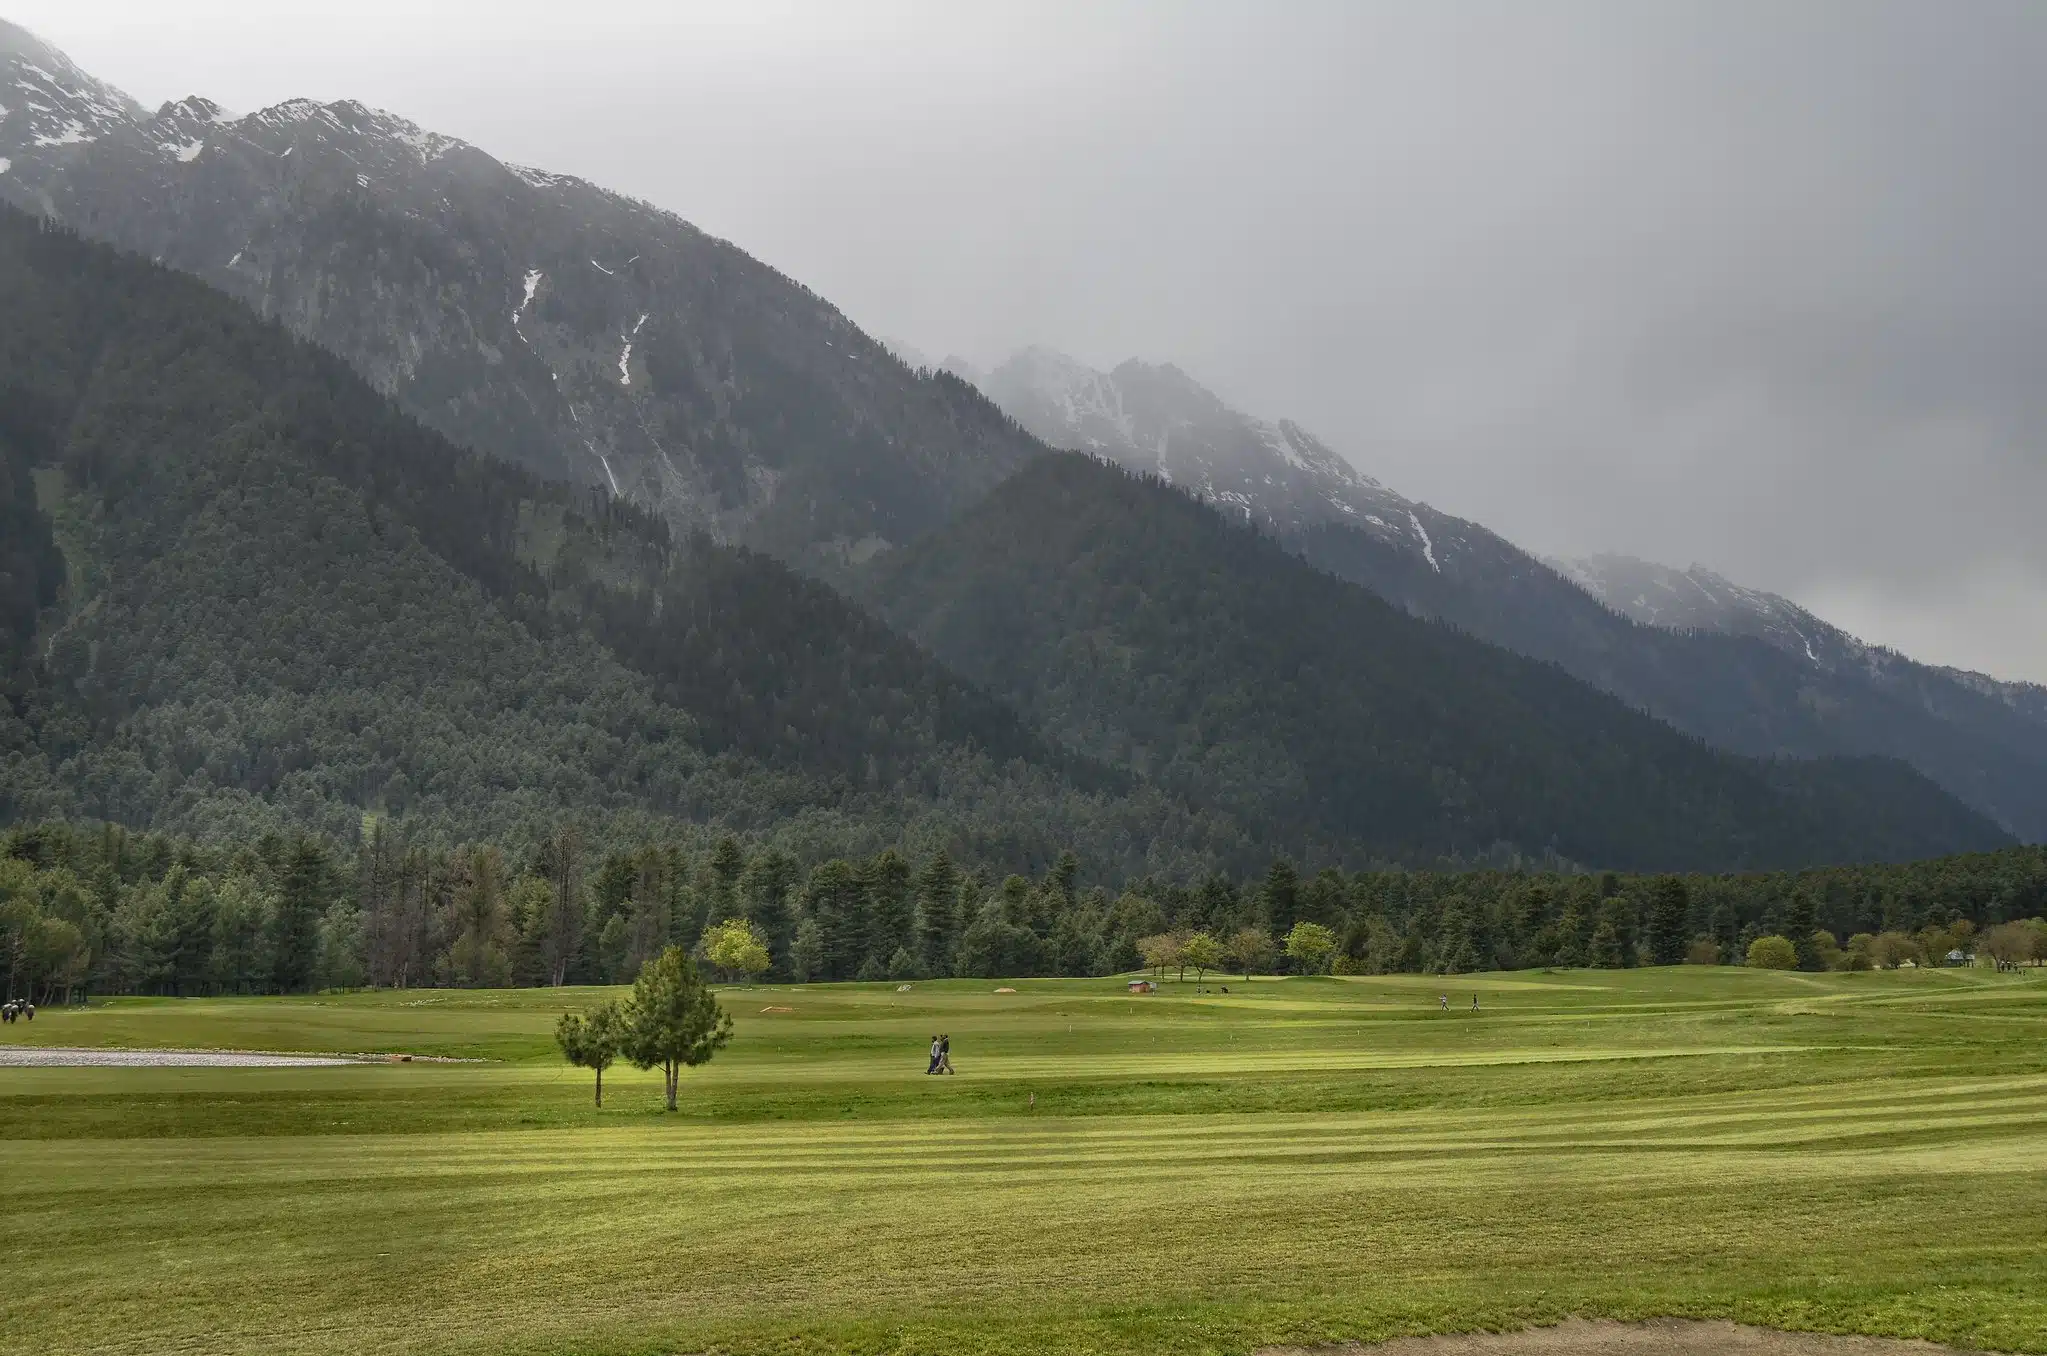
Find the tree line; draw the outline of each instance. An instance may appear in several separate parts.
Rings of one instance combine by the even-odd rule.
[[[869,856],[801,862],[782,849],[728,835],[697,851],[658,842],[600,848],[571,825],[522,845],[427,846],[372,818],[353,841],[269,834],[247,843],[211,843],[96,824],[19,825],[0,836],[0,964],[7,992],[52,1001],[77,992],[179,995],[283,993],[335,988],[624,983],[673,946],[727,979],[758,975],[789,982],[1110,974],[1181,963],[1212,969],[1457,973],[1516,968],[1748,962],[1759,939],[1787,938],[1795,965],[1812,969],[1941,961],[1953,949],[2016,965],[2040,960],[2047,929],[2047,848],[2026,847],[1912,863],[1734,875],[1643,875],[1514,871],[1301,871],[1279,858],[1259,877],[1096,879],[1070,851],[1036,877],[890,848]]]

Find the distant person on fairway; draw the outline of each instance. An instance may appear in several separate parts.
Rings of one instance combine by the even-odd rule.
[[[1439,1003],[1441,1011],[1448,1012],[1448,1000],[1447,993],[1439,995]]]
[[[1474,1012],[1479,1010],[1479,995],[1475,992],[1472,1001],[1472,1009]]]
[[[927,1076],[941,1072],[943,1056],[941,1041],[939,1036],[934,1035],[931,1041],[927,1071]]]
[[[943,1034],[939,1037],[938,1054],[939,1072],[950,1075],[955,1072],[950,1062],[950,1045],[949,1034]]]

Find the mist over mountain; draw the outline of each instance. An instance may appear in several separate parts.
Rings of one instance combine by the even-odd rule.
[[[86,817],[241,841],[297,826],[348,837],[366,812],[397,818],[430,836],[531,835],[575,815],[609,836],[687,832],[694,821],[757,833],[805,855],[919,839],[976,858],[1036,862],[1072,846],[1138,868],[1151,848],[1190,867],[1242,848],[1241,837],[1044,740],[1005,707],[832,591],[761,554],[677,534],[640,508],[459,449],[397,410],[344,364],[192,279],[0,209],[0,465],[17,517],[26,500],[28,609],[10,608],[0,708],[0,818]]]
[[[196,96],[145,113],[19,29],[0,23],[0,104],[16,105],[0,126],[0,197],[202,278],[342,356],[416,417],[454,440],[547,475],[597,485],[655,508],[679,528],[698,527],[823,571],[909,539],[965,505],[1039,449],[959,381],[918,378],[814,293],[669,213],[569,177],[502,163],[477,148],[351,101],[295,100],[237,117]]]
[[[1860,641],[1779,597],[1740,588],[1702,569],[1682,573],[1613,555],[1572,562],[1540,560],[1483,526],[1442,513],[1380,484],[1292,421],[1262,419],[1233,409],[1177,368],[1130,361],[1103,373],[1048,349],[1031,347],[995,367],[981,379],[991,398],[1048,444],[1090,451],[1171,482],[1274,534],[1308,560],[1421,616],[1434,618],[1562,669],[1721,747],[1753,755],[1877,754],[1902,758],[2029,841],[2047,836],[2047,702],[2039,688],[1924,665]]]
[[[1720,754],[1558,671],[1418,618],[1311,566],[1211,504],[1082,455],[1038,460],[947,529],[873,563],[873,595],[890,618],[1073,746],[1203,803],[1393,856],[1412,843],[1447,857],[1507,852],[1582,861],[1709,860],[1752,867],[1809,854],[1911,855],[1966,829],[1916,775],[1887,760],[1757,761]]]
[[[1398,860],[1503,852],[1729,864],[1825,859],[2001,841],[1997,831],[1904,773],[1819,764],[1761,775],[1706,759],[1717,789],[1638,797],[1651,815],[1706,816],[1697,833],[1644,821],[1636,841],[1588,828],[1598,797],[1553,821],[1520,804],[1531,785],[1575,783],[1555,710],[1587,711],[1594,731],[1621,709],[1561,678],[1434,629],[1390,631],[1440,684],[1492,694],[1435,709],[1418,747],[1379,746],[1397,730],[1373,716],[1346,742],[1312,734],[1360,696],[1321,686],[1259,719],[1281,723],[1245,744],[1144,704],[1081,718],[1043,696],[1079,680],[1043,661],[1107,627],[1167,628],[1145,648],[1148,682],[1190,683],[1181,700],[1226,707],[1285,672],[1206,666],[1216,638],[1256,632],[1260,589],[1323,600],[1326,626],[1386,630],[1347,584],[1332,593],[1223,535],[1162,527],[1179,511],[1098,488],[1081,519],[1107,532],[1112,505],[1165,544],[1161,586],[1213,614],[1100,618],[1091,543],[1012,511],[1046,483],[1046,441],[1112,457],[1388,601],[1542,660],[1739,755],[1894,755],[2006,828],[2030,835],[2047,817],[2034,750],[1860,689],[1836,673],[1823,691],[1768,643],[1637,625],[1499,537],[1383,487],[1296,423],[1243,416],[1175,368],[1134,362],[1104,374],[1038,350],[981,373],[958,359],[900,361],[802,286],[664,212],[568,177],[504,164],[473,147],[355,103],[294,100],[238,118],[195,96],[147,114],[15,29],[0,41],[0,77],[36,93],[33,123],[9,113],[0,196],[198,278],[332,352],[426,428],[535,480],[500,483],[475,470],[477,533],[433,548],[550,645],[565,596],[573,634],[598,646],[673,714],[644,717],[651,728],[689,721],[702,756],[751,760],[804,792],[612,792],[622,809],[773,824],[776,812],[849,814],[847,833],[918,823],[924,832],[1001,838],[983,813],[1019,796],[1013,857],[1102,834],[1122,859],[1246,860],[1272,848]],[[131,818],[160,818],[176,739],[140,755],[153,791],[66,780],[109,754],[102,737],[141,738],[119,717],[99,735],[41,747],[46,797]],[[954,598],[924,569],[949,560],[965,580],[1004,578],[956,553],[969,522],[1001,534],[1035,530],[1071,557],[1032,564],[1044,598],[993,585]],[[285,815],[415,804],[418,777],[381,755]],[[46,417],[16,455],[67,477],[43,512],[60,528],[96,475]],[[920,666],[915,648],[830,592],[733,547],[758,546],[807,572],[868,593],[945,663]],[[114,576],[178,574],[192,598],[215,597],[226,559],[145,553]],[[166,593],[133,602],[111,645],[173,634]],[[637,565],[557,548],[556,520],[571,543],[635,522]],[[222,426],[170,424],[202,480]],[[1414,820],[1359,815],[1396,785],[1424,788]],[[1483,771],[1527,740],[1553,750],[1505,781]],[[164,494],[161,510],[217,516],[211,498]],[[281,507],[229,528],[274,543]],[[609,507],[582,511],[549,482],[583,485]],[[1168,583],[1250,570],[1219,594]],[[1309,649],[1290,662],[1319,670],[1357,659]],[[266,623],[280,635],[323,627],[291,612]],[[136,652],[135,665],[181,674],[170,653]],[[135,528],[134,541],[164,541],[173,517]],[[241,755],[205,774],[239,786]],[[908,796],[905,819],[862,796]],[[360,760],[338,744],[305,767]],[[132,714],[156,699],[129,692],[111,710]],[[1177,733],[1118,743],[1161,719]],[[403,628],[354,648],[403,646]],[[1616,769],[1657,760],[1624,751]],[[468,584],[421,585],[449,598]]]

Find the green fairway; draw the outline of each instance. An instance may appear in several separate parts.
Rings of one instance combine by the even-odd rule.
[[[662,1114],[658,1075],[614,1069],[602,1112],[590,1106],[590,1078],[553,1055],[552,1020],[599,990],[440,991],[243,1000],[117,1000],[0,1029],[0,1044],[405,1053],[469,1060],[304,1068],[0,1068],[0,1351],[76,1351],[1244,1351],[1260,1344],[1523,1324],[1563,1315],[1720,1315],[1783,1326],[1924,1336],[1968,1346],[2047,1353],[2047,976],[1947,971],[1818,975],[1693,969],[1229,982],[1132,997],[1114,980],[983,982],[725,990],[738,1032],[712,1065],[685,1074],[682,1113]],[[934,1031],[951,1033],[958,1077],[924,1077],[924,1046]]]

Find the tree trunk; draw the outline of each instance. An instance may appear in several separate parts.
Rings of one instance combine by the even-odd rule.
[[[601,1109],[602,1103],[602,1087],[603,1069],[600,1065],[595,1071],[595,1105]]]
[[[666,1109],[670,1112],[677,1111],[677,1096],[680,1064],[672,1061],[665,1065],[666,1093]]]

